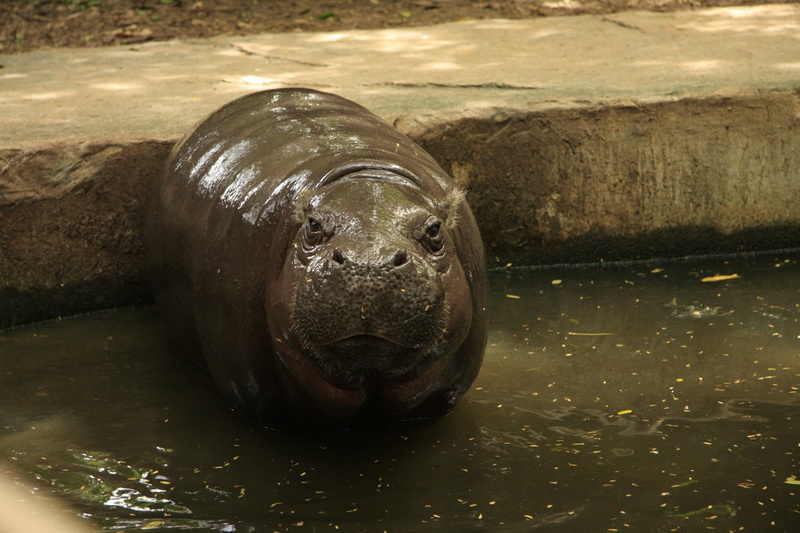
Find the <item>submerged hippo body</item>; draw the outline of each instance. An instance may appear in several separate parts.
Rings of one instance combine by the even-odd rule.
[[[486,340],[486,274],[481,238],[463,193],[425,151],[361,106],[337,96],[305,89],[284,89],[251,94],[220,108],[175,146],[148,213],[147,254],[155,297],[169,330],[187,355],[209,369],[219,389],[237,406],[252,412],[269,426],[319,426],[368,419],[388,422],[445,415],[472,383],[481,364]]]

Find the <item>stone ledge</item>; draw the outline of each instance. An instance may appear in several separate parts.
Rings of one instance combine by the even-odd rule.
[[[2,57],[0,97],[5,112],[0,130],[0,328],[58,316],[148,300],[142,274],[142,220],[149,182],[157,177],[173,142],[204,114],[240,94],[270,87],[302,84],[339,93],[369,107],[419,142],[460,182],[466,185],[489,251],[490,265],[610,261],[800,246],[800,64],[797,59],[800,6],[780,5],[667,14],[623,13],[607,17],[571,17],[521,21],[480,21],[409,30],[270,35],[186,43],[158,43],[125,48],[53,51]]]

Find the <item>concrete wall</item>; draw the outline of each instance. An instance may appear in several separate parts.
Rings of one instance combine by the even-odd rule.
[[[468,197],[481,225],[491,261],[501,265],[510,259],[519,264],[619,260],[800,246],[800,97],[794,93],[758,93],[746,96],[722,97],[647,105],[558,110],[458,122],[420,135],[422,144],[462,183],[472,191]]]
[[[800,246],[800,97],[795,91],[770,91],[638,105],[579,106],[531,111],[487,110],[481,115],[450,121],[426,122],[410,115],[395,118],[395,125],[421,143],[458,181],[466,186],[487,246],[490,266],[621,260]],[[148,301],[149,297],[142,275],[142,225],[149,182],[158,176],[172,143],[155,141],[120,145],[65,145],[47,149],[0,151],[0,328],[97,309]]]
[[[93,310],[142,302],[149,298],[141,275],[143,254],[142,241],[143,214],[150,182],[157,176],[172,143],[140,143],[125,146],[107,145],[62,146],[28,152],[20,150],[0,152],[0,328]]]

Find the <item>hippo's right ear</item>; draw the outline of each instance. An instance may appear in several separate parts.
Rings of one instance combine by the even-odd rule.
[[[445,215],[445,228],[452,229],[458,224],[458,211],[462,203],[466,201],[466,190],[460,187],[455,187],[449,192],[441,202],[442,210]]]

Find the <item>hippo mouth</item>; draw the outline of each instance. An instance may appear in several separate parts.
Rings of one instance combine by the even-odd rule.
[[[378,403],[398,415],[414,408],[426,398],[444,369],[444,358],[427,361],[418,361],[401,371],[396,361],[404,355],[408,357],[408,348],[378,335],[368,334],[356,334],[319,346],[311,353],[300,353],[283,344],[279,352],[280,359],[293,378],[321,409],[336,417],[351,417],[368,404]],[[356,359],[359,363],[357,370],[350,367]]]
[[[378,360],[395,359],[403,352],[408,352],[409,347],[380,335],[363,333],[351,335],[319,346],[320,349],[335,358],[349,360],[357,357],[363,359],[355,366],[362,368],[374,365]]]
[[[426,366],[426,353],[381,335],[373,333],[358,333],[312,347],[307,356],[328,374],[330,382],[349,389],[359,388],[370,382],[399,382],[412,380],[420,374]]]

